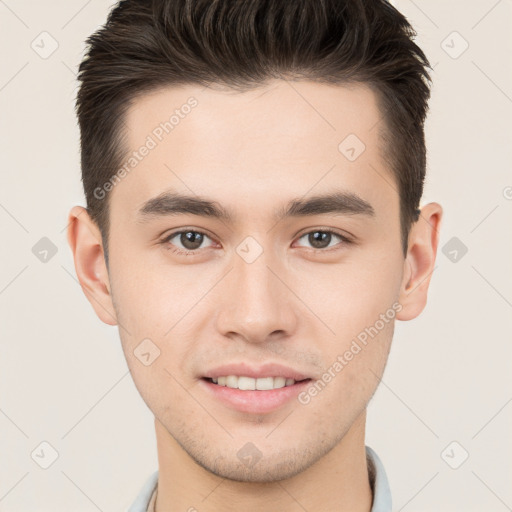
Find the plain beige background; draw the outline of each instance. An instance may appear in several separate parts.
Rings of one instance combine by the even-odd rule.
[[[101,324],[80,289],[66,238],[67,211],[75,204],[84,204],[79,165],[79,134],[74,113],[75,77],[86,39],[104,20],[113,2],[101,0],[55,0],[51,2],[0,0],[0,37],[2,52],[0,75],[0,134],[2,171],[0,177],[1,266],[0,271],[0,511],[125,511],[157,464],[153,418],[133,384],[122,353],[117,328]],[[438,200],[445,209],[437,264],[433,274],[428,305],[418,320],[397,324],[391,355],[382,382],[368,409],[367,444],[376,450],[385,466],[391,486],[394,511],[512,511],[512,369],[512,176],[511,168],[512,74],[512,0],[397,0],[395,4],[409,19],[418,32],[418,41],[434,67],[434,83],[427,126],[428,174],[423,203]],[[46,236],[54,247],[42,262],[38,248]]]

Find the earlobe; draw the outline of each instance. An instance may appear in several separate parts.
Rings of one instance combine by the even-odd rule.
[[[395,316],[399,320],[410,320],[417,317],[426,306],[428,289],[434,268],[439,238],[439,233],[443,211],[441,206],[437,203],[430,203],[422,208],[419,219],[411,228],[409,236],[409,245],[407,254],[404,264],[404,271],[399,300],[402,305],[402,310]]]
[[[101,233],[97,225],[93,222],[85,208],[76,205],[70,211],[68,219],[67,240],[73,254],[76,274],[83,291],[101,321],[109,325],[117,325],[117,321],[111,295],[109,278],[105,262],[101,237]]]

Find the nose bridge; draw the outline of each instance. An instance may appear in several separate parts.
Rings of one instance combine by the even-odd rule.
[[[237,248],[233,261],[233,269],[228,278],[228,286],[219,317],[219,329],[225,336],[228,332],[241,334],[247,341],[257,342],[267,340],[270,335],[278,331],[282,334],[289,334],[294,329],[295,317],[292,307],[291,294],[284,283],[285,279],[279,275],[281,266],[277,262],[277,257],[251,237],[247,237]]]

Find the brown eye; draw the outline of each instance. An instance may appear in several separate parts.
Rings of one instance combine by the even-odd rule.
[[[315,249],[320,249],[328,247],[330,242],[332,238],[332,234],[330,233],[320,231],[316,231],[308,234],[308,241]]]
[[[193,252],[199,252],[204,241],[210,238],[209,236],[202,232],[194,230],[184,230],[175,232],[166,237],[162,242],[165,245],[175,246],[173,249],[175,253],[182,254],[180,253],[187,254]]]
[[[342,245],[345,243],[350,243],[350,240],[342,235],[331,230],[325,229],[318,229],[313,231],[306,233],[299,238],[299,240],[307,237],[307,241],[310,245],[312,249],[321,250],[340,245],[340,243],[336,243],[336,238],[342,241]]]
[[[190,250],[198,249],[201,245],[205,236],[201,233],[192,231],[190,231],[180,233],[179,241],[183,245],[185,249]]]

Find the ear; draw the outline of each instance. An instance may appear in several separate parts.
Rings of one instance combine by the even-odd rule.
[[[105,264],[101,233],[95,222],[90,217],[86,208],[75,206],[70,211],[68,219],[67,239],[72,251],[77,276],[83,291],[99,318],[105,323],[111,325],[118,325],[112,300],[110,283],[107,268]]]
[[[439,239],[439,233],[443,211],[441,206],[434,202],[426,205],[422,208],[419,218],[412,226],[409,235],[408,251],[404,263],[404,269],[399,301],[404,308],[395,317],[399,320],[410,320],[415,318],[422,312],[426,305],[428,288],[434,267]]]

